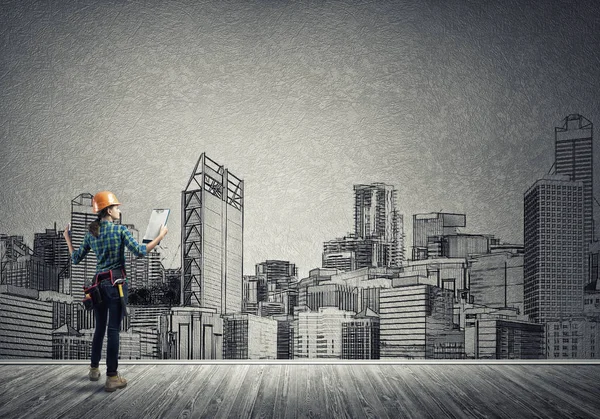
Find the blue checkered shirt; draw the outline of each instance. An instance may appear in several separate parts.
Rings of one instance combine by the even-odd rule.
[[[137,257],[144,257],[147,253],[146,245],[138,243],[126,226],[102,220],[100,224],[99,236],[97,238],[88,231],[85,235],[81,245],[71,256],[72,264],[78,264],[92,249],[97,258],[96,273],[103,272],[113,269],[118,269],[125,268],[125,246]]]

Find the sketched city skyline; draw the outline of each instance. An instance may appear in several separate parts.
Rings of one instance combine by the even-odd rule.
[[[154,269],[153,280],[137,278],[138,262],[128,257],[133,295],[149,286],[167,286],[164,293],[179,283],[180,300],[166,307],[138,300],[122,331],[125,335],[126,357],[181,359],[263,359],[326,358],[359,359],[401,358],[597,358],[600,354],[595,347],[599,335],[597,293],[599,245],[593,229],[593,123],[579,114],[569,114],[556,129],[556,171],[552,176],[544,175],[525,193],[525,245],[505,243],[491,234],[469,234],[458,231],[468,223],[466,214],[446,213],[413,214],[412,258],[406,258],[402,215],[397,212],[395,187],[382,183],[354,185],[354,233],[323,243],[322,266],[312,268],[308,277],[299,278],[295,263],[272,259],[257,263],[255,276],[243,275],[245,182],[202,153],[181,196],[182,216],[181,266],[168,272],[160,263],[153,268],[143,259],[147,272]],[[93,324],[93,319],[81,309],[82,287],[94,266],[93,259],[68,270],[55,242],[49,254],[32,252],[20,238],[2,235],[2,298],[35,298],[36,285],[51,285],[40,290],[65,291],[72,297],[70,310],[57,303],[44,307],[52,320],[52,348],[41,357],[76,359],[88,356],[89,333],[78,326]],[[80,242],[93,216],[90,206],[92,195],[84,193],[72,200],[73,241]],[[20,331],[4,332],[4,344],[13,349]],[[501,270],[504,263],[504,284],[487,271]],[[53,268],[41,269],[41,259],[48,258]],[[60,241],[60,233],[54,229],[45,232]],[[497,335],[487,348],[485,334]],[[14,310],[4,309],[2,314],[12,318]],[[58,315],[59,307],[72,315]]]
[[[2,4],[2,104],[0,108],[0,234],[23,235],[25,243],[13,239],[14,251],[27,253],[34,235],[55,224],[60,231],[68,221],[74,196],[112,189],[123,202],[124,223],[143,230],[151,207],[171,208],[170,229],[159,257],[132,272],[132,280],[147,281],[149,265],[163,263],[170,286],[137,295],[138,302],[173,299],[178,268],[184,270],[185,234],[182,191],[197,158],[205,152],[244,181],[243,252],[238,280],[260,288],[256,265],[272,261],[293,264],[307,291],[297,297],[315,310],[294,313],[289,304],[296,296],[276,285],[271,301],[247,305],[247,309],[301,318],[304,324],[345,324],[346,341],[382,339],[379,355],[442,356],[540,355],[530,348],[515,349],[513,337],[524,333],[539,345],[540,327],[520,319],[525,310],[550,310],[556,293],[541,286],[538,291],[549,294],[549,306],[536,306],[528,284],[527,296],[513,296],[525,280],[514,273],[526,266],[525,193],[548,172],[561,171],[554,149],[556,131],[566,116],[582,115],[590,121],[599,121],[597,70],[600,8],[593,0],[581,0],[575,5],[551,1],[517,2],[510,7],[473,3],[420,2],[416,6],[400,1],[305,4],[250,2],[186,4],[51,4],[28,0]],[[178,307],[169,313],[169,333],[160,337],[170,356],[214,357],[220,344],[237,356],[247,350],[222,337],[225,330],[243,330],[244,316],[218,320],[213,307],[198,307],[196,325],[193,308]],[[403,244],[387,245],[356,236],[354,185],[390,184],[396,191],[396,211],[402,216]],[[399,347],[390,333],[390,311],[411,300],[399,287],[359,293],[355,288],[361,279],[408,287],[428,304],[418,305],[434,329],[419,329],[418,339],[433,337],[434,347]],[[80,356],[87,338],[78,335],[80,326],[89,326],[89,317],[59,303],[40,302],[45,343],[53,334],[72,341]],[[545,342],[549,356],[592,354],[591,322],[580,319],[568,324],[554,321]],[[374,244],[380,256],[404,248],[403,272],[345,273],[335,276],[324,265],[352,269],[369,263],[368,250]],[[153,353],[158,335],[150,325],[166,313],[145,306],[138,311],[137,327],[146,331],[127,337],[129,354]],[[493,246],[499,253],[480,258],[471,268],[478,279],[488,278],[492,286],[468,286],[467,264],[445,263],[442,256],[464,245],[480,249]],[[182,330],[196,326],[207,329],[205,346],[181,349],[174,325]],[[414,216],[458,234],[422,239],[415,250]],[[34,265],[22,264],[22,277],[44,272],[63,281],[71,271]],[[506,336],[507,347],[468,346],[478,334]],[[598,214],[598,206],[588,198],[600,196],[600,170],[594,170],[592,191],[585,190],[586,211]],[[589,314],[595,312],[596,289],[589,282],[582,307]],[[331,298],[347,313],[319,312],[319,301]],[[565,270],[556,260],[549,259],[527,272]],[[335,355],[372,356],[371,350],[346,351],[334,342]],[[12,296],[29,309],[36,293],[26,288],[24,297]],[[276,332],[287,336],[296,326],[281,318]],[[274,324],[260,320],[255,329],[272,337]],[[593,259],[587,272],[578,272],[578,288],[594,270]],[[198,290],[184,286],[174,293],[192,298]],[[77,285],[86,279],[86,270],[74,270]],[[552,191],[558,181],[547,181],[538,191]],[[533,194],[528,202],[552,205],[562,201],[539,201]],[[496,308],[470,307],[484,299]],[[436,254],[435,265],[421,258]],[[285,339],[278,343],[278,353],[285,352]],[[449,310],[451,297],[460,305]],[[591,220],[586,214],[586,238]]]

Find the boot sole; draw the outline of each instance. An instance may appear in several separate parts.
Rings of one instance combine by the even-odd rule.
[[[127,385],[126,383],[125,385],[117,387],[105,387],[105,391],[108,392],[113,392],[117,390],[118,389],[122,389],[126,387]]]

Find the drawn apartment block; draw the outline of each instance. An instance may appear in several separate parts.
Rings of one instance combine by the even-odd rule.
[[[453,308],[453,320],[455,324],[460,324],[460,307],[457,303],[462,299],[468,299],[469,285],[469,261],[465,258],[436,258],[438,259],[410,260],[406,262],[403,270],[398,277],[392,280],[393,286],[402,286],[420,284],[428,284],[442,289],[451,291],[454,303]]]
[[[589,257],[589,277],[588,282],[584,289],[584,314],[587,316],[600,318],[600,285],[599,270],[600,248],[600,241],[596,241],[590,244]]]
[[[331,268],[345,271],[358,269],[366,267],[400,267],[404,259],[404,247],[403,216],[396,210],[397,192],[393,186],[380,183],[374,183],[369,185],[354,185],[354,233],[342,238],[337,238],[324,243],[324,249],[322,257],[323,268]]]
[[[310,286],[307,290],[307,297],[306,306],[313,311],[317,310],[321,307],[334,307],[344,311],[351,311],[355,313],[359,311],[359,295],[358,288],[336,283],[323,283],[325,284]]]
[[[418,359],[445,358],[464,358],[464,333],[458,330],[453,321],[454,292],[450,289],[443,289],[439,287],[427,284],[398,286],[381,290],[380,301],[380,340],[381,344],[380,353],[381,358],[414,358]]]
[[[413,214],[413,237],[412,260],[423,260],[428,258],[428,246],[431,238],[436,237],[450,236],[458,234],[458,228],[466,226],[466,214],[444,213],[427,213],[425,214]]]
[[[343,350],[342,330],[344,322],[350,322],[354,317],[356,312],[340,310],[334,307],[321,307],[315,311],[306,310],[297,313],[296,325],[295,329],[296,333],[294,345],[294,358],[306,358],[313,359],[328,358],[341,359]]]
[[[159,359],[161,356],[160,316],[167,316],[170,312],[170,307],[164,306],[129,306],[130,323],[132,332],[139,334],[140,344],[140,355],[141,359]]]
[[[22,236],[10,236],[3,234],[0,237],[0,284],[29,288],[37,290],[47,290],[58,291],[59,287],[59,273],[60,269],[56,266],[47,264],[43,258],[35,255],[33,251],[24,241]]]
[[[62,235],[62,231],[57,230],[56,222],[53,229],[46,229],[44,233],[34,233],[34,243],[33,254],[47,265],[58,269],[58,278],[57,276],[58,287],[50,286],[45,288],[64,293],[66,293],[66,286],[68,286],[70,279],[70,258],[67,245]],[[53,276],[50,276],[46,278],[50,283],[55,281]]]
[[[271,317],[273,320],[277,321],[277,359],[293,359],[294,353],[294,316],[282,314],[280,315],[275,315]]]
[[[379,315],[367,307],[366,309],[356,314],[352,320],[347,322],[342,322],[342,359],[380,359],[380,324]]]
[[[52,303],[39,300],[39,291],[29,288],[20,287],[12,285],[0,285],[0,359],[13,358],[23,359],[36,358],[52,358]]]
[[[277,359],[278,326],[278,322],[273,319],[247,314],[236,313],[223,315],[223,359]]]
[[[89,360],[91,356],[91,342],[90,337],[80,332],[76,329],[65,323],[60,327],[52,331],[52,358],[58,360]]]
[[[492,308],[512,308],[519,314],[524,314],[524,306],[523,297],[524,293],[523,282],[523,260],[524,256],[522,252],[500,251],[494,253],[472,257],[470,261],[470,283],[469,287],[470,301],[479,306],[484,306]]]
[[[296,265],[288,261],[278,260],[267,260],[267,261],[256,264],[255,269],[257,281],[257,299],[263,308],[266,302],[273,303],[282,303],[284,310],[282,314],[293,315],[294,308],[298,303],[298,293],[297,284],[298,282]]]
[[[186,360],[199,359],[222,359],[223,353],[223,319],[216,313],[216,309],[196,307],[172,307],[168,315],[160,315],[159,328],[161,358]]]
[[[463,327],[465,335],[465,354],[467,358],[480,359],[545,359],[545,330],[543,325],[530,322],[526,315],[518,315],[516,309],[510,308],[494,308],[465,304],[462,310],[465,314]]]
[[[338,269],[320,268],[316,268],[309,271],[309,276],[305,278],[300,279],[297,286],[298,292],[298,306],[306,306],[308,303],[308,288],[312,286],[321,284],[327,282],[331,280],[332,276],[340,272]]]
[[[40,299],[52,302],[52,338],[53,342],[52,347],[52,359],[58,359],[73,360],[88,359],[91,355],[91,340],[78,331],[86,329],[93,329],[95,325],[94,313],[84,309],[83,305],[79,302],[74,302],[69,295],[58,293],[45,297],[44,294],[49,292],[40,292]]]
[[[600,339],[600,329],[598,317],[580,315],[562,319],[550,320],[546,322],[546,350],[548,359],[600,359],[599,345]]]
[[[329,269],[337,269],[343,271],[350,271],[368,267],[377,266],[378,251],[381,248],[379,240],[372,238],[363,238],[350,234],[350,235],[328,241],[323,243],[322,266]]]

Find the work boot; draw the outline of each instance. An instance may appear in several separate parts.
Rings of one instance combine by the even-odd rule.
[[[105,384],[105,391],[110,392],[116,391],[118,389],[124,388],[127,384],[127,380],[118,375],[116,376],[107,376]]]
[[[96,368],[90,367],[88,375],[91,382],[92,381],[98,381],[100,378],[101,374],[99,368]]]

